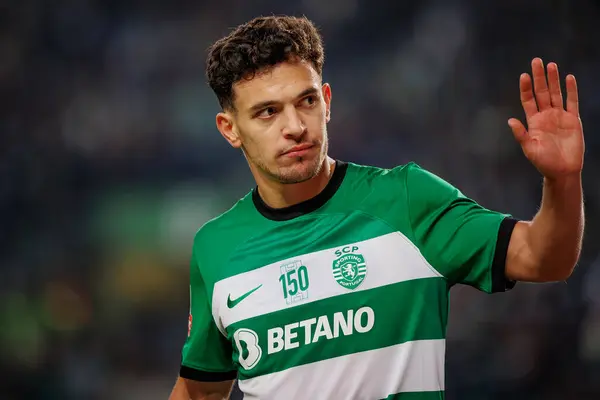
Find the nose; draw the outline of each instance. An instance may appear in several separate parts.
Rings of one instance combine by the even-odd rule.
[[[295,107],[291,107],[293,108],[285,110],[284,115],[283,121],[282,134],[287,137],[294,138],[298,138],[304,134],[306,127]]]

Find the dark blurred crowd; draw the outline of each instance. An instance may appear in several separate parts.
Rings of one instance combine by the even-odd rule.
[[[0,367],[0,399],[166,399],[178,373],[180,352],[187,328],[188,294],[188,263],[194,232],[207,220],[225,210],[254,186],[242,155],[230,148],[213,126],[218,104],[205,82],[204,65],[207,47],[231,28],[257,15],[289,13],[308,16],[322,29],[326,47],[325,79],[333,86],[332,121],[329,126],[332,156],[349,161],[387,167],[413,161],[445,178],[485,206],[531,219],[541,200],[541,176],[526,162],[507,125],[508,117],[524,117],[519,103],[518,78],[535,56],[558,63],[561,74],[574,73],[578,79],[587,153],[584,180],[588,223],[582,261],[567,283],[537,285],[521,283],[508,294],[485,295],[467,287],[453,288],[448,336],[447,395],[449,399],[600,399],[600,217],[600,165],[595,157],[600,149],[600,79],[599,27],[600,7],[596,1],[474,1],[305,0],[300,2],[221,0],[217,2],[140,0],[24,0],[0,2]]]

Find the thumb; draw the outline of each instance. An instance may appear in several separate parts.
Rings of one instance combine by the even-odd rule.
[[[527,139],[527,131],[523,123],[518,120],[514,118],[511,118],[508,120],[508,124],[511,129],[516,140],[521,144]]]

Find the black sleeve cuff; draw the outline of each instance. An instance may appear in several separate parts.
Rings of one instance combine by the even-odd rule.
[[[224,381],[233,380],[237,378],[237,371],[217,372],[208,372],[199,370],[189,367],[181,365],[179,376],[186,379],[193,380],[203,382],[220,382]]]
[[[511,236],[515,226],[518,221],[512,218],[505,218],[500,224],[492,267],[492,293],[503,292],[511,289],[515,286],[516,282],[507,280],[505,275],[507,253]]]

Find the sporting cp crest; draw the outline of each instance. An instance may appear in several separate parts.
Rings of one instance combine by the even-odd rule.
[[[367,268],[365,261],[362,255],[354,253],[344,254],[333,262],[333,276],[339,284],[345,288],[353,290],[359,286],[365,279]]]

